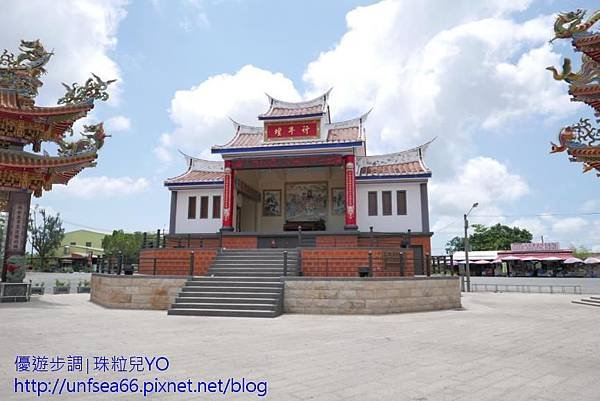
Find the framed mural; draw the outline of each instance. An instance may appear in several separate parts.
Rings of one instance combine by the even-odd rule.
[[[345,188],[332,188],[331,205],[333,215],[345,215]]]
[[[263,210],[262,215],[266,217],[281,216],[281,190],[263,190],[263,197],[262,208]]]
[[[328,182],[305,182],[303,183],[286,183],[285,188],[285,214],[286,220],[295,220],[299,221],[316,220],[326,220],[327,212],[328,190]]]

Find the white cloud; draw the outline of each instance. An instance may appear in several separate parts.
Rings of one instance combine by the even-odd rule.
[[[105,124],[108,133],[112,132],[116,132],[129,131],[131,128],[131,120],[124,116],[118,115],[120,116],[115,116],[108,119]]]
[[[170,116],[176,127],[171,133],[162,135],[159,144],[155,149],[155,154],[164,162],[172,159],[171,154],[176,147],[185,152],[210,158],[210,146],[227,142],[235,134],[228,116],[242,123],[257,125],[256,116],[269,108],[265,92],[284,99],[296,100],[300,98],[292,82],[279,73],[273,73],[247,64],[234,74],[222,74],[210,77],[199,85],[186,90],[178,90],[171,101]]]
[[[40,90],[38,105],[54,104],[64,93],[61,81],[70,84],[77,81],[81,85],[93,72],[105,79],[121,79],[119,68],[109,54],[115,47],[117,42],[116,35],[118,24],[126,15],[125,9],[126,1],[118,0],[94,1],[95,0],[61,1],[29,0],[31,1],[9,0],[3,2],[0,20],[0,36],[4,45],[9,46],[11,51],[16,51],[21,39],[41,39],[47,50],[52,50],[54,55],[46,66],[47,74],[42,78],[44,85]],[[120,81],[108,88],[111,95],[110,104],[118,103]]]
[[[578,233],[588,225],[588,222],[582,218],[578,217],[571,217],[567,218],[556,220],[552,225],[552,231],[559,234],[569,234]]]
[[[552,30],[552,17],[545,16],[518,23],[510,19],[508,13],[526,8],[530,2],[485,2],[455,1],[451,2],[421,1],[417,7],[410,1],[386,0],[371,6],[357,8],[346,15],[348,30],[333,49],[323,53],[307,67],[303,78],[311,87],[311,95],[333,86],[331,100],[333,112],[339,116],[348,117],[374,107],[368,123],[369,151],[376,153],[391,149],[400,149],[424,142],[436,136],[440,139],[431,149],[431,165],[438,174],[446,175],[474,153],[473,138],[523,117],[538,115],[544,118],[556,118],[572,112],[578,106],[570,101],[563,84],[554,81],[544,68],[550,64],[559,64],[560,56],[552,52],[547,42]]]
[[[66,195],[70,197],[89,199],[102,197],[105,198],[109,197],[112,198],[123,196],[129,196],[141,193],[149,187],[150,183],[146,178],[139,178],[135,179],[130,177],[111,177],[101,176],[99,177],[74,177],[67,186],[59,185],[55,186],[57,194]]]
[[[495,208],[499,205],[509,203],[521,198],[529,192],[529,188],[524,179],[520,176],[509,172],[507,166],[494,159],[486,157],[478,157],[468,160],[463,168],[457,171],[452,179],[439,182],[433,179],[430,185],[432,208],[439,214],[460,214],[465,211],[475,202],[479,203],[478,213],[483,214],[491,214],[482,212],[483,209]]]

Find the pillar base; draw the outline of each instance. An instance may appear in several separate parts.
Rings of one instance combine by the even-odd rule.
[[[231,226],[225,226],[227,227],[223,227],[219,230],[222,232],[233,232],[234,230],[235,229]]]
[[[356,225],[345,225],[344,228],[344,230],[358,230],[358,226]]]

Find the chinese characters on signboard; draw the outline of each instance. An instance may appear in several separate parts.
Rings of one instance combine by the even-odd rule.
[[[319,120],[314,120],[312,121],[289,122],[283,123],[270,123],[266,124],[266,139],[272,140],[296,138],[313,138],[319,136]]]

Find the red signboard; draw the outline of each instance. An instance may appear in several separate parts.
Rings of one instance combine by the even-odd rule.
[[[280,123],[270,123],[266,124],[266,140],[274,140],[296,138],[302,139],[303,138],[314,138],[319,136],[319,120],[313,120],[309,121],[290,122]]]
[[[315,155],[311,156],[285,157],[260,158],[252,159],[235,159],[231,161],[231,167],[236,170],[253,169],[287,168],[301,167],[334,166],[339,166],[343,164],[343,157],[339,155]]]

